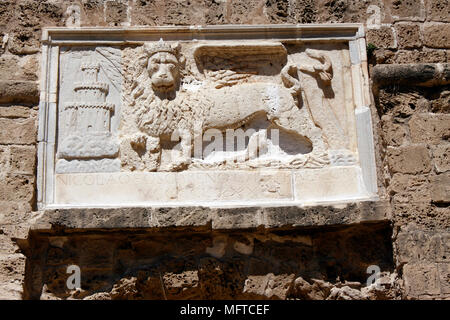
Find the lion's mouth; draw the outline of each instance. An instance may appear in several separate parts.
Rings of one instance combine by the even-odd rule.
[[[161,91],[169,91],[173,90],[175,86],[174,85],[173,83],[159,83],[157,84],[153,84],[154,89]]]

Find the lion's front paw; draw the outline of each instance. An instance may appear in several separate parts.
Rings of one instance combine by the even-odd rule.
[[[131,138],[130,143],[130,144],[134,150],[139,150],[145,152],[146,148],[147,138],[147,136],[143,134],[137,134]]]

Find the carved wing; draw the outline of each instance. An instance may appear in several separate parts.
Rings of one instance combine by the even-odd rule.
[[[220,88],[226,86],[231,86],[245,81],[253,76],[278,73],[278,63],[281,65],[286,57],[286,51],[284,47],[281,43],[269,43],[256,43],[244,45],[238,43],[234,43],[211,45],[202,45],[197,48],[194,53],[195,60],[199,71],[204,75],[206,79],[214,83],[216,88]]]
[[[109,47],[96,47],[96,53],[98,61],[101,67],[105,72],[106,76],[108,77],[112,84],[120,92],[121,89],[122,77],[121,52],[119,48]]]

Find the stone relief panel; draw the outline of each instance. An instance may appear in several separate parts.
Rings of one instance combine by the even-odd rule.
[[[117,137],[117,126],[119,121],[121,85],[121,49],[98,47],[94,49],[85,48],[81,49],[62,49],[61,53],[59,102],[58,141],[56,172],[60,173],[81,172],[108,172],[120,170],[119,149],[119,143]]]
[[[141,47],[124,50],[124,60],[130,69],[125,71],[124,110],[126,121],[133,121],[124,131],[122,161],[123,167],[130,170],[157,171],[173,171],[195,169],[235,169],[276,168],[294,169],[303,168],[319,168],[331,165],[351,165],[357,162],[356,145],[350,141],[355,139],[355,128],[348,116],[354,106],[346,104],[345,72],[349,70],[349,57],[345,55],[344,48],[332,52],[326,49],[305,49],[304,45],[290,47],[291,55],[282,43],[251,43],[247,45],[241,43],[185,44],[182,49],[178,42],[172,44],[161,41],[152,43],[146,43]],[[230,150],[216,140],[226,140],[226,130],[244,130],[248,140],[243,150]],[[183,156],[176,159],[165,160],[164,143],[168,141],[174,142],[180,136],[180,151]],[[208,148],[208,138],[205,133],[213,135],[216,148]],[[347,59],[347,70],[340,64]],[[195,153],[194,147],[199,147],[200,152]],[[336,65],[333,73],[332,58]],[[236,160],[240,155],[241,161]]]
[[[112,45],[99,45],[99,40],[80,39],[79,32],[69,45],[60,46],[55,39],[58,57],[54,58],[55,49],[47,51],[48,74],[57,73],[56,143],[52,150],[45,138],[41,145],[48,155],[54,154],[55,163],[48,162],[42,166],[42,205],[85,206],[100,205],[252,205],[262,203],[281,205],[302,205],[376,198],[372,132],[369,109],[366,59],[361,48],[365,46],[361,28],[354,26],[352,35],[342,36],[339,28],[330,26],[325,36],[299,38],[299,33],[285,27],[289,37],[261,28],[250,35],[229,39],[225,29],[237,31],[239,27],[229,26],[220,32],[209,34],[206,26],[203,36],[196,39],[185,39],[188,29],[167,27],[170,32],[152,31],[152,36],[137,30],[128,32],[119,37],[103,35]],[[44,107],[48,114],[52,106],[50,99]]]

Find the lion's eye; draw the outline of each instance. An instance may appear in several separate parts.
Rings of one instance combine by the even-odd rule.
[[[149,65],[149,66],[148,70],[153,73],[157,71],[159,68],[159,66],[154,64],[153,64]]]

